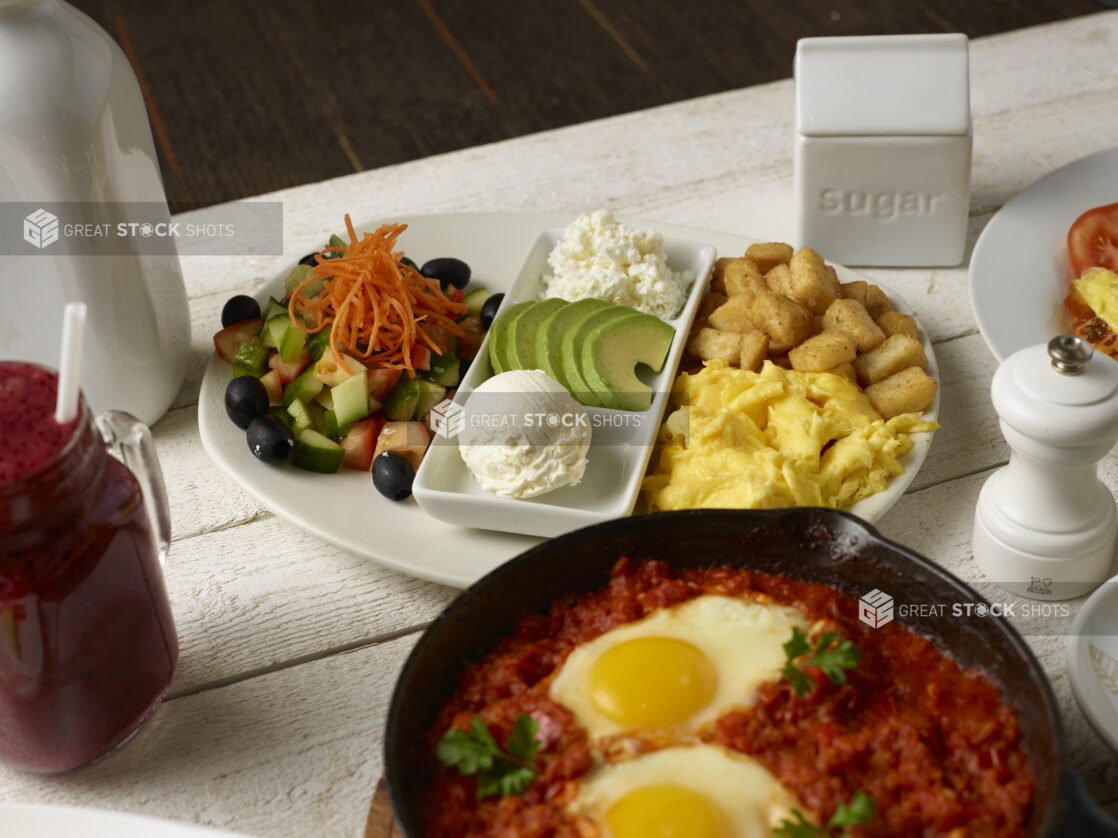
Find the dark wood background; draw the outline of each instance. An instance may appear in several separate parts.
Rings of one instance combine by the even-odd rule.
[[[796,39],[807,36],[961,31],[976,37],[1104,10],[1104,0],[591,0],[191,0],[175,4],[143,0],[71,0],[119,41],[136,69],[147,100],[169,200],[178,211],[561,126],[791,76]]]

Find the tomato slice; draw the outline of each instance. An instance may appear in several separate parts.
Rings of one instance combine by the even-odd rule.
[[[401,369],[390,369],[377,368],[368,370],[367,377],[371,397],[382,403],[387,394],[396,384],[402,373]]]
[[[1098,266],[1118,271],[1118,202],[1093,208],[1084,213],[1073,223],[1068,232],[1067,245],[1069,264],[1075,277],[1080,277],[1088,268]]]
[[[270,368],[277,373],[280,383],[285,384],[295,379],[311,363],[311,357],[304,347],[296,359],[290,362],[284,362],[278,352],[270,355],[268,360]]]
[[[214,336],[215,349],[218,355],[228,362],[233,363],[236,351],[242,344],[259,335],[265,322],[261,317],[232,324],[218,332]]]
[[[268,396],[270,404],[277,404],[282,403],[282,392],[283,382],[275,368],[259,378],[265,387],[265,390]]]
[[[380,431],[384,423],[383,418],[375,417],[355,423],[341,440],[340,445],[346,450],[342,460],[342,465],[359,470],[370,471],[375,448]]]

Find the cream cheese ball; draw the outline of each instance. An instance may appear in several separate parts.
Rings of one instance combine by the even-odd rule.
[[[589,414],[564,387],[540,370],[514,370],[493,376],[475,390],[465,403],[464,426],[458,438],[460,454],[470,472],[482,488],[501,496],[517,498],[532,498],[564,486],[577,485],[584,475],[592,432]]]

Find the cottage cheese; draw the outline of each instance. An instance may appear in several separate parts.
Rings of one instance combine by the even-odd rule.
[[[630,307],[666,320],[675,318],[683,307],[693,276],[690,272],[673,272],[667,265],[661,234],[653,230],[637,231],[617,222],[610,211],[599,210],[581,215],[568,227],[547,260],[554,274],[545,275],[543,298],[559,298],[570,301],[588,298],[595,298]]]

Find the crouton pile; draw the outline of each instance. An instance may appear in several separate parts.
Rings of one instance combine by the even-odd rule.
[[[722,359],[745,370],[759,371],[765,359],[799,372],[832,372],[856,379],[879,414],[886,419],[905,413],[922,413],[933,402],[938,385],[926,372],[928,364],[913,316],[896,311],[881,288],[863,281],[840,283],[834,269],[811,247],[794,252],[786,243],[758,243],[750,246],[743,257],[719,258],[715,265],[708,294],[703,297],[687,346],[688,353],[698,360]]]

